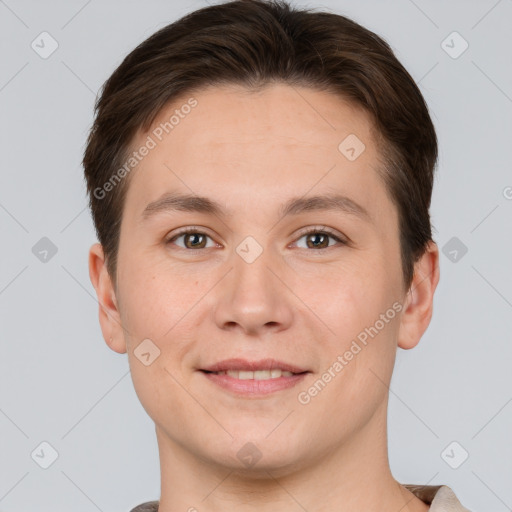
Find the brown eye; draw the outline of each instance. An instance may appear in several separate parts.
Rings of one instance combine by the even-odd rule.
[[[306,240],[306,247],[302,246],[301,248],[312,249],[316,249],[320,250],[329,248],[337,244],[329,244],[329,239],[335,240],[340,245],[346,245],[347,242],[335,234],[325,230],[321,230],[317,228],[318,229],[313,229],[303,233],[299,240],[304,239]]]
[[[315,233],[306,235],[307,243],[308,247],[313,248],[325,248],[329,246],[329,235],[322,233]]]
[[[199,233],[188,233],[184,235],[185,246],[189,248],[204,248],[206,239],[206,235]],[[187,244],[190,243],[190,246]]]
[[[202,249],[214,246],[215,244],[207,246],[207,241],[210,237],[204,233],[193,229],[189,229],[181,232],[176,235],[167,241],[166,244],[175,244],[179,247],[185,249]],[[176,240],[183,238],[183,245],[176,244]]]

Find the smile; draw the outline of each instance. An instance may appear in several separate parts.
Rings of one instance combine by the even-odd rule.
[[[229,370],[214,372],[210,372],[219,375],[227,375],[232,378],[240,380],[261,380],[276,379],[282,377],[291,377],[294,373],[280,369],[270,369],[266,370],[251,371],[243,370]]]

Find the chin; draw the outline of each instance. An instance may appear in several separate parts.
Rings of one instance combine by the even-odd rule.
[[[245,478],[263,479],[267,479],[271,477],[283,476],[292,473],[301,466],[301,461],[304,462],[297,451],[290,453],[281,450],[277,451],[270,448],[256,449],[252,445],[246,444],[239,449],[235,449],[231,451],[224,451],[222,455],[209,453],[207,456],[212,463],[230,471]],[[243,451],[243,455],[239,453]]]
[[[236,433],[232,431],[233,439],[228,439],[227,435],[220,439],[207,441],[199,440],[202,445],[197,447],[203,451],[204,457],[209,459],[213,464],[218,464],[244,475],[251,475],[258,478],[269,477],[269,472],[277,471],[282,472],[290,472],[306,458],[306,453],[303,453],[303,449],[306,444],[284,428],[282,432],[266,428],[257,429],[253,426],[251,430],[238,429]],[[214,447],[214,449],[204,451],[208,447]],[[274,423],[274,427],[279,423]]]

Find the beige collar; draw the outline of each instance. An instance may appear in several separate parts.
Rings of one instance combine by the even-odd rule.
[[[471,512],[464,507],[463,507],[450,487],[444,485],[434,486],[429,486],[409,485],[403,484],[403,486],[421,500],[430,505],[430,512]]]

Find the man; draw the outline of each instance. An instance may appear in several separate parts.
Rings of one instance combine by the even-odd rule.
[[[341,511],[466,511],[449,487],[400,485],[389,471],[386,428],[388,393],[397,347],[408,350],[417,344],[431,321],[433,296],[439,279],[438,249],[431,235],[429,209],[437,151],[437,137],[425,103],[413,80],[381,38],[347,18],[333,14],[293,9],[285,2],[239,0],[198,10],[157,32],[129,54],[103,87],[83,161],[93,217],[100,243],[90,247],[90,275],[98,297],[101,329],[108,345],[116,352],[127,353],[136,394],[155,424],[161,467],[161,500],[138,506],[134,511]]]

